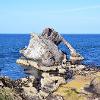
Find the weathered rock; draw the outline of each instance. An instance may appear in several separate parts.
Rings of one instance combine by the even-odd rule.
[[[32,66],[37,68],[41,70],[43,69],[44,71],[45,67],[49,67],[63,65],[63,63],[66,63],[67,59],[65,58],[67,58],[65,54],[63,53],[65,52],[60,52],[62,51],[58,49],[58,45],[62,42],[68,47],[70,51],[71,57],[70,56],[71,61],[73,64],[78,61],[82,61],[83,59],[83,57],[78,53],[76,53],[76,50],[62,37],[57,33],[59,32],[54,31],[54,29],[47,28],[43,31],[42,35],[39,36],[35,34],[31,34],[31,37],[28,47],[21,50],[20,53],[22,53],[24,57],[24,59],[20,58],[22,59],[17,60],[17,63],[28,66]],[[40,67],[42,66],[42,68],[38,68]],[[51,67],[50,70],[52,69]]]
[[[73,64],[77,64],[77,61],[80,65],[81,61],[85,58],[83,57],[78,53],[76,51],[70,44],[68,41],[66,41],[62,36],[62,41],[65,45],[66,46],[67,46],[70,51],[70,56],[71,54],[70,59],[71,63]]]
[[[26,96],[30,96],[31,97],[36,96],[38,92],[37,92],[36,88],[32,87],[33,86],[28,87],[22,86],[24,96],[25,95]]]
[[[66,72],[66,69],[62,68],[59,68],[59,73],[63,73],[62,74]]]
[[[13,88],[13,80],[12,80],[8,77],[4,76],[6,77],[0,77],[0,79],[1,85],[6,87]]]
[[[16,62],[18,64],[20,64],[24,66],[30,66],[29,62],[28,61],[28,60],[20,58],[21,59],[17,59]]]
[[[100,76],[99,76],[95,78],[91,81],[89,89],[90,87],[91,89],[94,93],[95,93],[100,95]]]
[[[42,75],[42,79],[38,81],[42,82],[41,83],[39,87],[40,87],[40,90],[38,91],[33,84],[35,83],[33,82],[37,80],[36,79],[34,76],[31,76],[17,80],[14,81],[10,79],[7,77],[1,77],[0,80],[1,84],[0,91],[0,100],[99,100],[100,98],[100,87],[99,89],[100,81],[100,73],[99,71],[93,74],[85,76],[79,75],[74,76],[74,79],[69,82],[70,81],[66,81],[69,83],[62,85],[59,87],[60,84],[66,83],[65,78],[64,76],[60,76],[59,72],[57,76],[49,72],[43,72]],[[91,92],[85,90],[84,87],[90,83]],[[86,71],[90,73],[89,71],[95,71],[92,69],[86,69],[86,67],[84,71],[83,69],[82,72]],[[71,72],[69,71],[68,71],[66,76],[68,76],[68,72]],[[73,70],[75,66],[76,65],[73,66]],[[76,70],[78,70],[77,67]],[[39,83],[35,84],[36,85]],[[91,84],[90,82],[91,80]],[[81,65],[80,66],[81,68]]]
[[[51,92],[55,90],[59,87],[60,84],[64,84],[66,82],[64,78],[59,76],[49,75],[49,73],[44,73],[42,74],[43,78],[41,80],[41,88],[48,93],[49,92]]]
[[[43,77],[40,82],[41,82],[41,86],[40,90],[38,94],[41,100],[42,99],[46,99],[49,95],[50,94],[58,88],[59,86],[60,85],[65,83],[65,79],[64,78],[59,76],[49,75],[49,73],[43,73],[42,76]]]
[[[47,39],[46,39],[43,37],[38,36],[34,34],[32,34],[29,45],[28,45],[27,49],[21,51],[23,52],[21,52],[27,59],[31,59],[37,61],[38,61],[39,64],[42,64],[46,66],[51,66],[58,63],[62,63],[61,62],[63,55],[61,51],[59,50],[58,49],[58,48],[54,43]]]
[[[0,81],[0,87],[3,87],[4,85],[2,81]]]
[[[40,90],[38,94],[38,95],[41,100],[45,100],[49,95],[50,94],[44,91]]]
[[[34,83],[35,77],[34,76],[30,76],[26,78],[22,78],[20,79],[22,86],[28,87],[32,87],[33,85],[33,81]]]
[[[48,100],[64,100],[62,96],[58,95],[50,94],[52,95],[50,95],[45,99]]]
[[[41,36],[42,36],[47,39],[51,40],[54,44],[59,45],[62,41],[62,37],[57,33],[59,32],[57,32],[52,28],[45,28],[43,31]]]
[[[86,68],[86,66],[81,64],[82,65],[70,65],[72,64],[66,66],[66,67],[74,71],[77,70],[84,70],[82,69]]]
[[[24,97],[24,100],[33,100],[32,97],[33,98],[39,96],[37,94],[38,92],[36,88],[34,87],[33,86],[33,85],[35,78],[34,76],[28,76],[30,77],[20,79],[20,82],[21,86],[19,87],[17,87],[17,91],[19,91],[20,93],[18,94],[20,94],[23,99]],[[33,99],[36,100],[38,99]],[[20,91],[20,90],[21,90],[22,91]]]
[[[56,70],[60,65],[56,66],[58,65],[48,67],[43,65],[40,66],[38,63],[38,62],[30,60],[23,59],[19,59],[15,62],[22,65],[35,67],[36,69],[44,71]]]
[[[17,88],[16,89],[18,92],[20,89],[20,94],[23,99],[26,100],[62,100],[64,99],[60,96],[56,95],[52,95],[52,91],[53,92],[58,89],[58,87],[62,84],[66,83],[66,79],[71,79],[73,75],[73,68],[72,68],[74,65],[74,71],[77,70],[81,70],[85,67],[82,65],[76,65],[74,64],[78,61],[82,61],[83,59],[83,57],[78,53],[76,51],[63,37],[58,34],[59,33],[53,30],[55,29],[47,28],[46,28],[40,36],[37,35],[32,33],[31,36],[31,38],[28,47],[23,48],[25,49],[20,50],[20,52],[23,56],[16,61],[16,63],[26,66],[30,66],[36,68],[37,70],[41,70],[42,76],[40,74],[40,78],[39,79],[32,76],[28,78],[23,78],[14,82],[13,81],[13,85],[15,83],[17,84],[12,86]],[[61,42],[65,44],[69,49],[71,54],[70,61],[68,61],[67,56],[63,51],[59,50],[59,48],[58,46]]]
[[[79,54],[77,53],[75,54],[71,54],[70,59],[71,63],[74,64],[81,64],[81,61],[85,59]]]
[[[72,63],[75,63],[77,61],[82,61],[84,58],[78,53],[76,51],[70,44],[70,43],[63,38],[63,37],[58,34],[59,33],[54,30],[54,29],[48,28],[47,28],[43,30],[42,36],[46,38],[47,39],[51,40],[54,44],[59,45],[61,42],[65,44],[66,48],[67,46],[70,51],[71,56],[70,59]]]
[[[13,89],[15,90],[11,92],[14,93],[12,92],[16,91],[16,95],[19,94],[20,96],[18,97],[22,98],[20,97],[25,98],[23,97],[28,98],[34,98],[32,97],[37,96],[37,92],[38,93],[36,88],[34,87],[33,86],[33,85],[35,78],[34,76],[28,76],[30,77],[23,78],[16,80],[11,80],[10,78],[6,77],[0,77],[1,87],[5,87],[3,88],[8,87],[7,89],[12,90]],[[23,99],[26,100],[34,100],[32,99]],[[7,99],[8,100],[15,100],[13,99]],[[10,97],[11,96],[9,92],[9,97],[10,98]],[[19,99],[15,99],[16,100],[21,100]],[[4,96],[5,98],[6,93]]]

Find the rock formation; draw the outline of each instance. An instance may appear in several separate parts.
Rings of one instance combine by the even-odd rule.
[[[32,32],[31,37],[28,47],[21,50],[20,51],[21,54],[23,55],[24,59],[22,59],[16,60],[18,61],[16,62],[21,64],[23,61],[23,65],[25,62],[25,65],[31,65],[31,66],[35,64],[36,67],[37,65],[36,69],[37,68],[40,66],[44,68],[44,67],[49,67],[61,65],[65,59],[65,63],[67,59],[64,56],[66,55],[67,57],[67,55],[63,53],[59,48],[58,50],[58,46],[61,42],[63,43],[67,46],[70,51],[70,62],[71,60],[72,64],[76,64],[74,63],[79,62],[83,60],[84,58],[78,53],[76,53],[76,51],[63,37],[58,34],[59,33],[53,30],[55,29],[46,28],[40,36],[39,34],[39,36],[33,33]],[[49,68],[45,68],[47,69]]]
[[[61,42],[65,44],[65,45],[70,51],[70,56],[71,54],[70,59],[72,63],[79,61],[82,61],[84,58],[78,53],[76,51],[71,45],[68,41],[66,41],[63,37],[58,34],[58,32],[54,31],[54,29],[47,28],[43,31],[42,36],[45,37],[45,38],[50,40],[53,41],[54,44],[59,45]]]
[[[80,74],[76,73],[76,75],[74,75],[72,80],[66,83],[66,81],[63,75],[59,76],[60,75],[56,75],[56,76],[50,72],[49,73],[45,72],[42,73],[42,77],[40,81],[41,82],[37,82],[40,80],[37,80],[34,76],[30,76],[28,77],[15,80],[11,80],[10,78],[6,77],[0,77],[0,100],[99,100],[100,98],[100,70],[95,70],[92,68],[86,68],[81,70],[81,73],[89,73],[87,74]],[[74,68],[74,69],[78,70],[75,68]],[[65,84],[62,84],[63,83]]]
[[[38,86],[32,87],[32,83],[31,86],[31,88],[24,87],[22,88],[26,91],[28,91],[23,95],[29,94],[32,98],[35,90],[35,96],[37,96],[37,98],[41,100],[46,100],[44,99],[49,98],[51,97],[47,97],[54,91],[57,90],[58,87],[62,84],[66,83],[67,81],[67,79],[71,79],[73,75],[73,71],[72,69],[73,65],[77,70],[78,67],[78,70],[82,69],[86,66],[80,65],[75,66],[78,61],[80,62],[84,59],[83,58],[79,53],[76,53],[76,50],[61,36],[55,30],[50,28],[46,28],[46,30],[45,28],[40,36],[39,34],[39,36],[33,33],[32,32],[28,47],[24,48],[25,49],[20,50],[20,52],[22,55],[23,56],[16,61],[17,63],[22,65],[34,67],[35,68],[42,72],[40,76],[41,77],[38,81]],[[65,44],[68,48],[70,51],[70,60],[67,59],[67,55],[62,51],[58,48],[58,46],[61,42]],[[32,91],[32,93],[28,92],[29,91]],[[37,79],[36,80],[37,82]]]
[[[31,38],[28,46],[21,50],[19,51],[22,55],[16,62],[31,69],[31,72],[35,70],[35,69],[38,71],[37,74],[39,73],[38,77],[31,74],[31,75],[25,78],[23,78],[15,80],[11,80],[10,78],[6,77],[0,77],[0,100],[99,100],[100,98],[100,71],[96,68],[92,68],[88,67],[77,62],[81,62],[84,58],[78,53],[76,51],[68,42],[53,29],[49,28],[45,28],[47,29],[44,29],[41,35],[31,34]],[[58,46],[61,42],[63,43],[69,48],[70,52],[70,59],[68,60],[66,54],[58,48]],[[88,85],[87,87],[84,85]],[[91,90],[90,92],[87,90]],[[98,77],[96,76],[99,75]]]

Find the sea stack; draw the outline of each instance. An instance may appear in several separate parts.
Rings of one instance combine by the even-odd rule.
[[[73,75],[73,68],[77,70],[83,69],[86,66],[82,65],[78,65],[77,62],[81,62],[84,58],[78,53],[76,53],[76,51],[71,45],[68,41],[67,41],[59,34],[54,29],[50,28],[45,28],[47,29],[44,29],[41,35],[36,35],[38,34],[31,33],[31,37],[29,43],[29,45],[25,48],[21,50],[20,51],[21,55],[22,53],[22,57],[17,60],[16,62],[24,66],[30,66],[35,68],[40,71],[41,71],[41,73],[40,77],[41,77],[38,81],[38,87],[35,89],[39,92],[37,93],[38,97],[42,100],[46,100],[44,99],[46,98],[59,87],[59,85],[63,84],[67,82],[67,79],[71,79]],[[61,42],[70,50],[70,56],[71,56],[69,60],[67,59],[67,55],[62,51],[60,50],[58,46]],[[36,79],[35,79],[36,81],[38,80]]]
[[[69,41],[67,41],[53,29],[51,28],[46,28],[46,30],[45,28],[40,36],[39,34],[39,36],[33,33],[31,33],[31,36],[30,41],[28,47],[21,50],[20,49],[20,53],[24,56],[22,57],[18,60],[17,59],[17,63],[26,65],[30,65],[42,70],[41,66],[42,67],[46,67],[47,70],[49,66],[50,67],[55,66],[55,67],[61,65],[65,59],[65,63],[67,60],[67,55],[59,49],[58,46],[61,42],[65,44],[68,48],[70,51],[70,57],[69,61],[73,64],[76,64],[74,63],[79,62],[83,60],[84,58],[78,53],[76,53],[76,50],[72,47],[70,43],[67,42]],[[66,59],[64,56],[66,55]],[[22,62],[23,59],[23,64]],[[35,67],[34,65],[35,63]]]

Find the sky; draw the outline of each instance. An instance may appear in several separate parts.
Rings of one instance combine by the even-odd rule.
[[[53,28],[60,33],[69,33],[67,34],[76,33],[82,33],[86,34],[91,33],[100,33],[100,0],[0,0],[0,33],[31,33],[29,32],[41,33],[43,29],[47,27],[51,27]]]

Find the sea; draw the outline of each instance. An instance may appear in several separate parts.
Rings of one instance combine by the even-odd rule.
[[[28,76],[29,74],[30,73],[26,73],[25,70],[27,70],[27,67],[18,65],[17,63],[16,65],[16,60],[22,55],[19,52],[19,50],[23,48],[29,44],[30,35],[28,34],[0,34],[0,76],[7,76],[13,79],[17,79]],[[98,66],[99,68],[100,64],[100,34],[61,34],[76,50],[78,52],[85,58],[83,62],[81,63],[91,66]],[[68,59],[70,55],[69,49],[65,46],[66,45],[61,44],[58,46],[60,47],[58,48],[65,52],[66,52]]]

